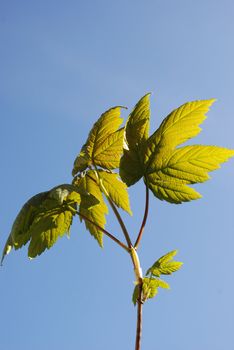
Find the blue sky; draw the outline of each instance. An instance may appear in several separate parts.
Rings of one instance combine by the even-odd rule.
[[[24,202],[37,193],[51,188],[60,183],[70,182],[73,161],[84,142],[89,130],[101,113],[111,106],[122,105],[132,108],[139,98],[152,90],[152,109],[151,132],[155,130],[168,112],[185,102],[196,99],[218,98],[203,126],[203,131],[193,143],[214,144],[234,148],[233,90],[234,72],[233,68],[234,56],[233,36],[234,32],[234,1],[184,1],[131,1],[51,1],[2,0],[0,4],[0,38],[1,42],[0,69],[1,82],[0,89],[1,126],[0,131],[2,199],[1,203],[0,242],[2,248],[14,219]],[[1,289],[0,348],[7,350],[65,350],[134,349],[136,310],[130,302],[134,278],[130,258],[106,238],[104,250],[99,249],[95,241],[77,220],[72,229],[70,240],[63,238],[49,251],[33,261],[27,259],[26,249],[10,254],[0,272]],[[171,284],[171,291],[160,291],[157,298],[148,302],[144,307],[143,350],[182,350],[233,349],[234,300],[233,295],[234,282],[232,268],[234,264],[233,205],[234,189],[233,184],[234,164],[233,160],[212,175],[212,180],[196,187],[204,196],[200,200],[177,206],[158,201],[151,196],[150,216],[139,253],[145,270],[159,257],[172,249],[179,249],[178,259],[184,262],[183,270],[166,280]],[[129,191],[132,199],[133,218],[125,217],[133,238],[141,221],[144,193],[142,183]],[[107,227],[120,236],[119,228],[110,214]]]

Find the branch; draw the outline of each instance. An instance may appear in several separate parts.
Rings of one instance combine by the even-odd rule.
[[[147,185],[148,184],[145,184],[146,188],[146,192],[145,205],[145,210],[143,219],[140,230],[138,236],[134,245],[134,248],[137,249],[138,247],[143,234],[143,233],[146,223],[148,215],[149,207],[149,189]]]

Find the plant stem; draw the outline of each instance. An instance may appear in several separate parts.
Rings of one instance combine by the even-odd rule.
[[[129,248],[123,243],[110,233],[106,230],[100,226],[96,223],[91,220],[84,215],[79,212],[80,211],[76,211],[76,214],[80,216],[82,218],[98,228],[99,229],[107,236],[110,238],[120,246],[128,252],[129,252]]]
[[[137,249],[141,240],[146,223],[148,215],[149,207],[149,189],[146,183],[145,185],[146,189],[145,206],[145,210],[143,219],[140,230],[138,236],[134,245],[135,249]]]
[[[141,346],[142,328],[142,309],[143,307],[142,296],[143,280],[142,271],[139,258],[135,248],[133,246],[130,251],[130,253],[134,267],[135,277],[136,275],[136,280],[138,288],[137,310],[137,322],[136,333],[135,350],[140,350]]]
[[[140,350],[141,346],[142,328],[142,315],[143,303],[141,299],[142,297],[142,283],[138,285],[139,291],[139,296],[137,302],[137,322],[136,337],[135,346],[135,350]]]

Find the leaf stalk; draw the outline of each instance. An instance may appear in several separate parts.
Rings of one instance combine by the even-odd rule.
[[[142,238],[143,233],[146,223],[148,217],[149,207],[149,189],[147,183],[145,185],[146,190],[145,205],[145,210],[143,219],[138,235],[135,243],[134,246],[135,249],[138,249],[139,244]]]

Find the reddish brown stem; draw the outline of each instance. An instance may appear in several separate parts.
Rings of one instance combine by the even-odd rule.
[[[146,183],[146,191],[145,206],[145,210],[143,219],[140,230],[138,236],[134,245],[134,248],[137,249],[141,240],[146,223],[148,215],[149,207],[149,189]]]
[[[136,335],[135,350],[139,350],[141,349],[141,345],[142,329],[142,311],[143,307],[142,296],[142,282],[138,284],[139,292],[139,296],[137,302],[137,324]]]

